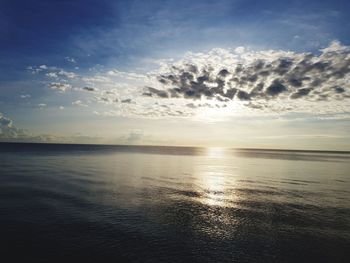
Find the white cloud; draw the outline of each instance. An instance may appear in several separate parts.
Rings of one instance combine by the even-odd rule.
[[[240,54],[244,53],[245,51],[245,47],[239,46],[241,47],[238,47],[234,49],[235,53]]]
[[[73,87],[69,84],[65,83],[51,82],[53,83],[49,83],[49,87],[54,90],[57,90],[62,93],[67,91],[68,90],[69,90]]]
[[[45,76],[52,78],[58,78],[58,76],[56,72],[50,72],[45,74],[47,75]]]
[[[77,77],[77,74],[73,72],[69,72],[64,70],[61,70],[57,72],[57,74],[65,77],[71,79],[73,79]]]
[[[4,114],[0,113],[0,127],[11,127],[12,125],[12,120],[2,115]]]
[[[40,103],[39,105],[38,103],[38,107],[42,109],[43,108],[47,106],[48,105],[44,103]]]
[[[77,100],[73,102],[72,101],[72,105],[83,107],[87,107],[88,105],[83,103],[81,100]]]
[[[4,141],[9,140],[21,138],[26,138],[30,136],[30,134],[26,131],[25,130],[16,128],[13,124],[13,121],[9,118],[5,117],[1,112],[0,114],[0,140]]]
[[[72,57],[68,57],[68,56],[64,59],[66,59],[66,61],[73,63],[77,63],[75,59]]]

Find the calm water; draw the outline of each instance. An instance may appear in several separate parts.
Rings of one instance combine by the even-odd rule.
[[[310,152],[268,151],[154,147],[130,147],[16,144],[0,144],[0,256],[2,262],[241,262],[349,262],[350,254],[350,154]]]

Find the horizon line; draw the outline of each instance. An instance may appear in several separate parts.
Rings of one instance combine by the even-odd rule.
[[[220,148],[228,150],[238,150],[245,151],[243,150],[256,151],[273,151],[278,152],[276,151],[295,152],[311,152],[318,153],[316,152],[329,153],[333,153],[350,154],[350,150],[326,150],[304,149],[294,149],[272,148],[266,148],[242,147],[238,148],[234,147],[216,146],[199,146],[177,145],[152,145],[130,144],[109,144],[87,143],[75,143],[53,142],[32,142],[10,141],[0,141],[0,144],[20,144],[53,145],[68,145],[73,146],[75,145],[94,146],[129,147],[147,147],[152,148],[150,147],[177,148],[189,148],[196,149],[194,148],[201,149]]]

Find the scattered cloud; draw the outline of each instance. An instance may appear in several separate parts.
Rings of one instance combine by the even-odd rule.
[[[50,78],[58,78],[58,74],[55,72],[48,72],[50,73],[46,73],[46,76]]]
[[[143,139],[144,135],[142,130],[134,130],[130,132],[126,138],[126,142],[130,144],[133,144],[139,142]]]
[[[72,63],[77,63],[75,59],[72,57],[67,57],[69,56],[65,57],[65,60]]]
[[[13,122],[10,118],[6,117],[1,113],[0,114],[0,140],[14,139],[21,138],[25,138],[29,136],[27,132],[24,130],[16,128],[13,124]]]
[[[11,127],[12,125],[12,120],[2,115],[2,113],[0,113],[0,125],[1,129],[3,127]]]
[[[77,100],[73,102],[72,101],[72,105],[83,107],[87,107],[88,105],[83,103],[81,100]]]
[[[88,136],[86,136],[79,134],[68,136],[60,136],[49,134],[34,134],[26,130],[15,127],[12,120],[6,117],[0,112],[0,141],[13,142],[29,142],[52,143],[91,143],[92,141],[102,143],[104,143],[103,138]]]
[[[255,51],[242,46],[231,49],[214,49],[206,53],[193,53],[189,52],[180,60],[162,60],[158,63],[160,67],[148,72],[126,72],[115,69],[93,69],[87,74],[81,75],[58,68],[44,65],[29,68],[34,73],[44,72],[47,78],[55,78],[55,82],[49,82],[48,86],[52,89],[64,93],[71,91],[84,91],[84,94],[76,94],[76,100],[72,104],[78,106],[85,106],[89,104],[98,103],[96,110],[101,116],[122,116],[157,117],[178,116],[185,117],[208,114],[207,108],[213,114],[235,115],[268,114],[282,114],[290,112],[300,112],[311,113],[315,115],[345,113],[350,111],[350,47],[341,45],[338,41],[333,41],[328,47],[321,50],[317,54],[275,50]],[[111,109],[99,109],[104,105]]]
[[[39,105],[38,103],[38,107],[41,109],[47,106],[48,105],[44,103],[40,103]]]
[[[73,72],[69,72],[64,70],[59,70],[56,74],[63,76],[69,79],[73,79],[77,77],[77,74]]]
[[[129,103],[127,104],[133,103],[132,99],[128,98],[130,99],[125,99],[121,100],[121,103]]]
[[[31,97],[31,95],[27,94],[23,94],[19,96],[21,97],[19,98],[26,99]]]
[[[81,88],[86,91],[93,92],[97,90],[98,89],[91,87],[86,87],[88,86]]]
[[[53,83],[49,83],[49,87],[54,90],[57,90],[62,93],[66,92],[66,91],[71,89],[73,87],[69,84],[65,83],[51,82]]]
[[[53,66],[42,65],[40,66],[28,66],[26,69],[33,74],[43,74],[47,77],[52,78],[57,78],[74,79],[78,77],[78,76],[75,72],[67,71],[63,69]]]

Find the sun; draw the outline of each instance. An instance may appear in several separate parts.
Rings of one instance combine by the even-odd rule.
[[[196,110],[196,112],[193,119],[205,122],[212,122],[225,121],[229,119],[231,117],[236,115],[243,114],[244,106],[239,103],[235,101],[229,102],[221,102],[210,100],[206,100],[203,104],[203,102],[198,104],[199,106]]]
[[[226,153],[226,149],[221,147],[210,147],[208,148],[207,149],[207,156],[211,158],[220,158],[224,157]]]

